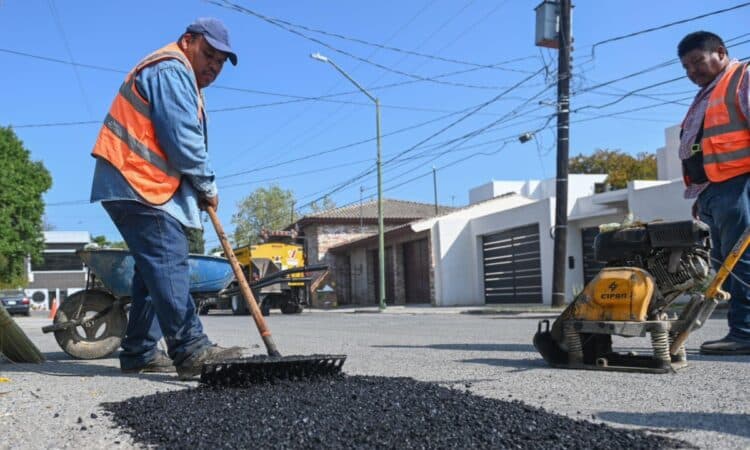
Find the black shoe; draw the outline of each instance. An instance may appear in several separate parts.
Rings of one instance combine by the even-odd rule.
[[[707,341],[702,344],[700,348],[700,354],[725,355],[750,355],[750,343],[739,342],[727,336],[719,340]]]
[[[176,367],[177,373],[180,380],[190,380],[200,375],[204,364],[209,363],[218,362],[224,360],[234,359],[242,357],[242,347],[234,347],[226,348],[213,345],[199,350],[184,361],[180,365]]]
[[[152,360],[141,366],[127,369],[121,368],[122,373],[171,373],[177,371],[171,359],[162,351],[157,351],[154,358]]]

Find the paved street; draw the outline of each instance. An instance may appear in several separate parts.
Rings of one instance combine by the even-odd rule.
[[[548,368],[532,348],[531,339],[541,314],[460,314],[460,309],[396,308],[384,314],[325,311],[304,312],[301,316],[271,315],[269,322],[280,350],[285,354],[346,353],[345,373],[411,378],[471,390],[474,394],[501,399],[515,399],[575,418],[599,421],[618,427],[638,427],[690,442],[702,448],[750,448],[750,397],[748,393],[750,356],[727,358],[701,356],[695,351],[702,339],[722,337],[727,323],[720,312],[688,340],[690,367],[676,374],[660,375],[558,370]],[[104,415],[99,404],[162,391],[191,388],[198,383],[178,382],[173,375],[121,376],[116,358],[91,361],[72,360],[60,351],[52,335],[43,335],[39,329],[49,320],[39,316],[15,319],[50,360],[42,365],[22,365],[0,362],[0,373],[11,380],[0,384],[0,416],[3,430],[0,448],[129,448],[136,444]],[[260,341],[249,316],[239,317],[214,312],[203,320],[210,337],[221,345],[259,346]],[[650,345],[646,339],[615,340],[616,347],[646,351]]]

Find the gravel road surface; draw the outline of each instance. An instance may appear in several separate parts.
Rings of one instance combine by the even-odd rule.
[[[577,420],[581,427],[558,437],[559,447],[597,448],[597,435],[591,430],[615,428],[636,438],[645,433],[653,435],[652,448],[665,444],[661,437],[683,441],[701,448],[750,448],[750,356],[736,357],[705,356],[697,354],[697,346],[705,339],[723,337],[727,322],[720,312],[688,340],[689,367],[674,374],[659,375],[550,369],[534,351],[531,340],[542,314],[458,314],[456,310],[395,308],[384,314],[308,311],[298,316],[271,315],[269,323],[279,349],[286,354],[340,353],[348,355],[344,381],[336,391],[338,396],[374,381],[383,385],[383,392],[403,390],[420,393],[420,399],[452,395],[484,424],[497,424],[496,430],[505,428],[513,439],[530,433],[527,427],[513,428],[504,413],[525,405],[546,410],[544,420],[564,420],[551,412]],[[153,424],[161,418],[165,426],[180,418],[178,404],[194,412],[201,408],[211,416],[211,426],[246,434],[247,424],[235,416],[241,409],[218,405],[225,393],[215,393],[216,399],[201,407],[196,382],[179,382],[174,375],[121,375],[116,357],[90,361],[72,360],[58,348],[53,336],[42,334],[40,328],[50,322],[43,315],[15,319],[49,359],[42,365],[15,364],[0,359],[0,376],[10,380],[0,383],[0,418],[3,430],[0,448],[132,448],[155,443],[142,425],[150,421],[128,419],[121,405],[141,406]],[[213,313],[202,320],[211,339],[222,345],[241,345],[261,354],[261,342],[249,317]],[[411,433],[422,428],[420,414],[398,414],[381,408],[360,416],[361,422],[386,418]],[[647,339],[615,339],[615,347],[645,352],[650,348]],[[453,422],[456,435],[466,430],[453,420],[449,409],[438,409],[442,433]],[[317,414],[336,414],[337,397],[329,392]],[[512,446],[511,441],[499,441],[486,445],[464,436],[463,441],[476,446]],[[172,403],[161,415],[152,400],[161,396]],[[183,433],[201,433],[202,423],[186,429],[183,421],[176,429]],[[270,399],[272,388],[252,400]],[[340,421],[344,426],[355,427],[356,418]],[[290,388],[300,396],[300,389],[312,389],[312,385]],[[529,418],[529,427],[544,429]],[[374,440],[371,448],[388,445]],[[230,445],[217,438],[216,447]],[[602,437],[601,448],[611,442]],[[538,420],[542,411],[532,408]],[[230,394],[235,399],[250,395]],[[380,401],[371,392],[372,402]]]

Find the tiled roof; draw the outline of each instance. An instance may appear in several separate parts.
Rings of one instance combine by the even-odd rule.
[[[435,204],[422,203],[390,199],[383,199],[383,217],[386,219],[394,219],[411,220],[431,217],[435,216]],[[316,219],[377,219],[378,215],[377,208],[377,200],[373,200],[365,202],[327,210],[305,216],[300,220],[311,221],[316,221]],[[444,206],[438,206],[438,215],[452,211],[456,208]]]

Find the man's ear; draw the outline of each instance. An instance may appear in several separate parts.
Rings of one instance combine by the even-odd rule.
[[[195,37],[189,33],[185,33],[179,38],[178,42],[178,46],[183,50],[185,50]]]
[[[718,53],[720,60],[720,61],[724,61],[727,57],[728,59],[728,53],[727,49],[723,46],[719,46],[718,48],[717,46],[716,52]]]

